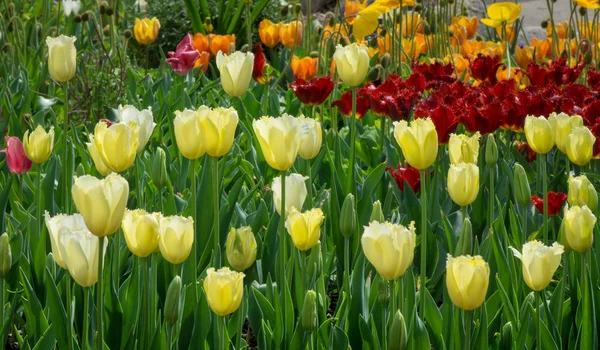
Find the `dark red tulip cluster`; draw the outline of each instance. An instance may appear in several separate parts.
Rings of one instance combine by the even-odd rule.
[[[369,101],[370,107],[373,112],[380,116],[386,116],[395,121],[404,120],[408,119],[416,100],[420,98],[422,93],[425,88],[425,82],[424,77],[420,74],[411,74],[406,81],[402,81],[401,77],[397,75],[390,75],[384,82],[377,86],[372,83],[368,83],[365,87],[359,90],[358,94]]]
[[[472,77],[481,82],[489,82],[493,84],[497,83],[497,76],[496,78],[497,70],[504,65],[500,62],[501,58],[497,56],[487,56],[482,54],[478,54],[476,58],[470,62],[469,68]]]
[[[424,90],[436,89],[443,83],[452,83],[457,80],[453,75],[455,71],[451,63],[445,64],[436,61],[436,62],[427,64],[414,61],[412,65],[412,69],[414,73],[418,73],[423,77],[425,84]]]
[[[553,216],[557,214],[561,209],[563,205],[567,200],[567,194],[560,192],[554,192],[550,191],[547,195],[548,205],[548,215]],[[532,196],[531,200],[539,212],[543,214],[543,205],[544,199],[540,197],[536,196]]]
[[[352,117],[352,91],[350,90],[342,94],[341,98],[331,103],[333,106],[337,107],[341,114],[347,117]],[[368,111],[370,107],[369,101],[365,98],[357,94],[356,117],[357,119],[361,119]]]
[[[539,64],[531,62],[527,68],[527,75],[532,85],[541,87],[551,85],[565,85],[573,83],[579,78],[585,65],[583,61],[580,61],[575,67],[571,67],[567,62],[566,58],[560,58],[555,60],[549,65],[545,63]]]
[[[334,86],[334,82],[330,76],[325,76],[323,77],[317,77],[310,81],[306,81],[300,78],[290,84],[290,86],[297,98],[304,104],[313,106],[322,104],[332,92]]]
[[[386,169],[394,179],[397,185],[402,193],[404,190],[405,182],[408,183],[412,190],[416,193],[420,190],[420,174],[419,170],[413,167],[408,164],[403,165],[405,166],[398,165],[397,170],[391,167],[387,167]]]

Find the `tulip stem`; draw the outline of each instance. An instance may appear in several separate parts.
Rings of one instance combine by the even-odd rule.
[[[106,238],[104,237],[99,237],[98,253],[98,281],[96,285],[97,306],[97,335],[96,348],[99,350],[103,350],[103,313],[104,311],[103,306],[103,295],[102,291],[103,281],[103,277],[102,272],[103,268],[104,242]]]
[[[386,119],[385,117],[381,117],[381,122],[380,137],[381,151],[383,154],[385,147],[385,133],[386,123]]]
[[[548,190],[547,188],[548,184],[546,162],[546,154],[541,154],[540,157],[542,172],[543,200],[543,231],[544,243],[548,242]]]
[[[308,196],[309,202],[309,207],[313,209],[313,186],[312,171],[312,167],[311,160],[309,159],[307,160],[306,160],[308,176],[309,176]]]
[[[38,237],[39,241],[38,242],[44,246],[44,253],[46,252],[45,248],[46,238],[42,235],[43,227],[42,209],[41,182],[41,177],[42,165],[41,162],[38,166],[38,172],[36,178],[36,186],[37,188],[36,193],[37,205],[38,231]]]
[[[279,248],[277,253],[279,260],[279,278],[277,284],[278,289],[280,290],[280,293],[284,293],[285,275],[285,265],[287,261],[286,256],[286,236],[285,232],[286,204],[286,171],[281,171],[281,198],[279,230],[280,237]],[[284,304],[283,311],[283,319],[286,319],[286,313],[287,309]]]
[[[147,340],[151,333],[148,333],[148,315],[149,298],[150,293],[148,277],[148,266],[146,258],[139,258],[141,263],[142,282],[142,286],[144,286],[144,293],[143,291],[142,296],[141,325],[141,331],[140,333],[141,337],[140,341],[141,345],[140,349],[144,349],[148,348]]]
[[[247,44],[249,48],[249,50],[252,50],[252,41],[251,20],[251,11],[250,7],[252,2],[251,1],[247,1],[245,8],[246,26],[247,40]]]
[[[427,197],[427,190],[426,186],[425,169],[420,169],[421,187],[421,238],[420,277],[419,314],[422,320],[425,321],[425,317],[424,313],[425,309],[425,302],[426,276],[426,265],[427,261],[426,257],[427,251]]]
[[[5,317],[4,310],[5,303],[4,299],[5,291],[5,281],[4,277],[0,277],[0,324],[4,329],[4,321]]]
[[[196,158],[191,161],[190,169],[192,176],[191,182],[192,188],[191,200],[192,202],[192,217],[194,220],[194,235],[198,234],[197,233],[195,228],[197,223],[196,217],[197,215],[197,207],[196,209],[197,201],[197,182],[195,172],[196,162]],[[198,300],[199,295],[198,290],[198,286],[196,285],[197,273],[197,240],[194,236],[194,241],[192,245],[192,252],[193,272],[194,280],[193,282],[195,286],[194,291],[196,300]],[[177,268],[175,268],[175,276],[177,276]]]
[[[344,279],[343,284],[345,288],[345,298],[347,301],[346,315],[345,322],[346,324],[350,322],[348,319],[350,314],[350,300],[351,296],[350,289],[350,237],[344,237]]]
[[[89,333],[89,293],[90,295],[89,287],[85,287],[84,289],[83,287],[84,299],[84,313],[83,318],[84,316],[83,325],[83,343],[82,349],[88,349],[89,347],[88,335]]]
[[[489,177],[489,197],[488,218],[488,223],[489,229],[491,229],[494,219],[494,209],[495,195],[494,178],[494,174],[495,166],[488,167],[490,172]]]
[[[219,197],[218,164],[218,157],[212,157],[212,177],[214,193],[213,196],[213,204],[214,216],[213,229],[214,239],[215,261],[215,268],[221,268],[220,247],[220,239],[219,216]]]
[[[382,329],[381,333],[382,335],[382,349],[387,349],[387,310],[388,312],[387,307],[382,305],[381,319],[382,325],[381,323]]]
[[[472,311],[466,311],[464,312],[465,318],[465,350],[470,350],[471,348],[471,337],[472,317]]]
[[[350,174],[348,184],[349,184],[348,188],[350,193],[353,193],[356,198],[356,194],[354,190],[356,185],[355,182],[355,152],[356,130],[356,117],[357,93],[356,88],[352,88],[352,116],[350,122],[350,160],[349,164],[350,170]]]
[[[226,350],[228,349],[227,345],[228,345],[226,340],[225,337],[225,328],[226,324],[224,316],[217,316],[217,325],[219,342],[220,342],[219,350]]]
[[[68,139],[67,141],[68,135],[69,122],[68,111],[68,82],[65,82],[63,86],[64,98],[64,123],[63,132],[64,136],[63,141],[63,150],[64,154],[63,161],[63,170],[62,168],[64,179],[64,197],[63,199],[64,203],[63,207],[66,214],[70,214],[69,205],[69,200],[70,180],[68,176]]]
[[[72,295],[72,287],[71,280],[72,278],[70,274],[65,275],[66,281],[66,308],[67,316],[69,327],[69,333],[70,335],[73,331],[72,320],[72,302],[73,298]],[[69,345],[70,349],[74,349],[73,348],[72,336],[70,336],[69,341]],[[38,189],[40,188],[39,186]]]
[[[536,326],[536,331],[537,335],[536,338],[537,348],[538,350],[542,350],[543,349],[542,345],[541,328],[541,291],[539,292],[535,292],[536,300],[537,321]]]

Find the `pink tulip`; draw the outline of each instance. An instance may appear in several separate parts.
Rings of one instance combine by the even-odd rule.
[[[12,136],[6,136],[5,139],[7,145],[6,149],[0,151],[6,153],[6,163],[8,167],[9,171],[15,174],[23,174],[30,170],[32,166],[32,161],[28,159],[24,151],[23,145],[21,141],[18,137]]]
[[[188,72],[192,70],[196,61],[200,57],[200,53],[196,49],[193,44],[193,39],[192,35],[188,33],[184,39],[178,44],[175,52],[167,52],[170,58],[166,59],[166,63],[170,64],[175,73],[181,76],[185,76]]]

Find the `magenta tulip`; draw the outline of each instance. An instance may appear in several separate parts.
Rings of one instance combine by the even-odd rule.
[[[165,60],[171,66],[175,73],[181,76],[185,76],[188,72],[192,70],[196,61],[200,57],[200,53],[196,49],[193,44],[193,39],[192,35],[188,33],[184,39],[178,44],[175,52],[168,52],[169,58]]]
[[[28,159],[24,151],[23,144],[19,138],[14,136],[9,136],[5,137],[6,145],[7,143],[6,149],[0,151],[6,154],[6,163],[8,167],[9,171],[15,174],[23,174],[30,170],[32,166],[32,161]]]

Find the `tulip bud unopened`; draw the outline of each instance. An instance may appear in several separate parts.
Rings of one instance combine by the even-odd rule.
[[[317,329],[317,307],[316,309],[317,301],[316,302],[317,296],[315,291],[309,290],[306,294],[304,300],[301,316],[301,322],[302,328],[305,332],[310,334]]]
[[[311,251],[308,260],[308,275],[311,277],[309,278],[321,276],[323,263],[321,249],[321,243],[317,242]]]
[[[166,322],[171,325],[174,325],[177,321],[179,314],[180,298],[182,286],[181,278],[179,276],[175,276],[168,288],[165,300],[164,310],[164,314]]]
[[[486,151],[485,158],[486,164],[489,166],[495,166],[498,160],[498,148],[493,134],[489,134],[486,139]]]
[[[166,163],[166,155],[165,151],[161,148],[157,148],[155,152],[151,155],[151,177],[153,182],[156,187],[160,189],[166,187],[169,181],[167,168]]]
[[[512,337],[513,329],[512,324],[509,320],[502,328],[501,335],[501,342],[500,349],[505,348],[503,349],[508,349],[513,347],[513,335]]]
[[[243,271],[250,267],[254,262],[256,258],[257,248],[257,244],[253,233],[249,225],[238,229],[232,228],[227,236],[226,244],[226,253],[229,264],[236,270]]]
[[[406,323],[404,318],[400,310],[397,310],[393,318],[391,327],[388,338],[388,350],[405,350],[407,347],[408,337]]]
[[[8,276],[12,263],[12,254],[10,246],[10,241],[7,233],[3,233],[0,237],[0,278],[4,278]],[[3,292],[5,291],[0,291]]]
[[[477,197],[479,189],[479,169],[474,163],[460,163],[456,165],[451,164],[448,174],[448,180],[447,182],[448,192],[453,201],[460,206],[463,207],[473,203]]]
[[[373,207],[371,215],[369,222],[377,221],[378,222],[384,222],[385,220],[381,203],[379,200],[378,200],[373,203]]]
[[[531,196],[531,192],[528,178],[524,168],[519,164],[515,162],[514,175],[514,187],[515,195],[517,202],[524,206],[530,202]]]
[[[457,164],[462,162],[467,163],[472,163],[477,164],[479,152],[479,143],[480,135],[478,131],[474,135],[470,136],[463,134],[458,135],[456,134],[451,134],[448,143],[448,151],[451,164]]]
[[[340,215],[339,229],[343,236],[348,237],[352,237],[356,231],[358,226],[357,214],[355,208],[355,200],[353,194],[349,193],[346,197],[343,203]]]

